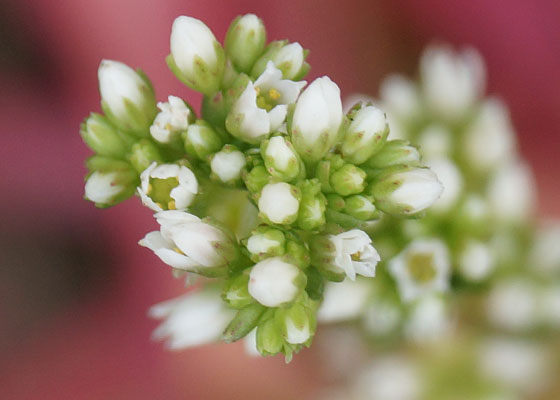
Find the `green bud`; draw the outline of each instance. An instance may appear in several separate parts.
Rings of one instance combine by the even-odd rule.
[[[345,164],[340,155],[330,155],[327,160],[323,160],[318,163],[316,169],[316,175],[320,182],[322,186],[322,191],[326,193],[331,193],[335,190],[332,188],[330,179],[332,174],[337,170],[343,167]]]
[[[255,262],[258,262],[266,258],[280,256],[285,253],[285,237],[283,232],[277,229],[265,227],[259,228],[253,232],[251,236],[247,239],[246,244],[247,250],[249,251],[251,260]]]
[[[243,273],[239,275],[229,279],[226,284],[223,290],[222,296],[225,302],[229,303],[229,306],[235,309],[241,309],[255,302],[248,292],[248,286],[249,278],[248,274]]]
[[[309,343],[315,332],[316,328],[316,322],[312,310],[300,303],[296,302],[291,307],[277,310],[276,315],[277,321],[282,321],[283,335],[286,342],[294,345],[305,344]]]
[[[339,195],[335,194],[329,194],[325,197],[327,198],[327,203],[329,208],[336,211],[339,211],[343,210],[345,206],[345,202],[344,198]]]
[[[348,196],[348,195],[361,193],[365,188],[366,184],[365,179],[367,175],[363,170],[352,164],[347,164],[332,174],[330,178],[330,183],[335,192],[343,196]]]
[[[225,51],[227,55],[231,60],[237,69],[246,73],[250,73],[253,65],[259,56],[263,53],[266,41],[266,31],[262,20],[253,14],[245,14],[247,15],[237,17],[230,26],[226,35],[225,42]]]
[[[305,289],[310,299],[318,301],[323,298],[324,286],[324,279],[316,268],[307,268],[305,271],[307,279],[307,285]]]
[[[381,169],[397,165],[419,166],[420,162],[420,152],[406,140],[392,140],[386,142],[386,143],[381,150],[367,161],[366,165],[371,168]]]
[[[99,114],[93,113],[81,124],[80,133],[84,141],[92,150],[101,155],[118,158],[123,158],[127,151],[127,146],[118,133],[116,129],[107,119],[107,118]]]
[[[285,40],[271,42],[267,47],[263,55],[257,60],[252,69],[251,76],[255,79],[263,73],[268,62],[272,61],[276,67],[282,71],[284,79],[294,80],[295,81],[300,80],[306,75],[310,68],[308,63],[305,60],[309,52],[303,49],[299,43],[290,43]]]
[[[302,162],[290,141],[286,138],[282,136],[276,136],[263,142],[261,146],[261,153],[268,171],[271,175],[283,181],[290,182],[303,172],[304,166]]]
[[[150,166],[153,162],[162,163],[163,161],[162,157],[157,146],[148,139],[141,139],[133,145],[128,156],[128,160],[136,170],[140,173]]]
[[[209,123],[200,119],[193,124],[189,125],[188,129],[182,135],[184,142],[185,150],[188,154],[201,160],[205,160],[207,156],[218,151],[222,146],[222,142],[218,134],[214,131]]]
[[[257,349],[261,355],[265,356],[277,354],[282,351],[284,343],[281,325],[280,327],[275,318],[270,318],[259,324],[257,329],[256,338]]]
[[[258,165],[253,168],[247,173],[243,175],[244,182],[247,188],[251,193],[255,194],[260,192],[264,186],[270,182],[271,177],[264,166]]]
[[[349,112],[348,117],[351,121],[346,131],[342,144],[341,149],[344,159],[353,164],[362,164],[380,149],[384,144],[389,133],[389,127],[386,121],[385,114],[379,109],[372,105],[367,105],[363,103],[359,103]]]
[[[255,303],[247,306],[237,312],[235,316],[227,327],[222,335],[222,340],[227,343],[232,343],[242,338],[255,328],[261,316],[265,312],[265,307],[260,304]]]
[[[299,185],[302,194],[298,216],[298,225],[301,229],[308,230],[313,230],[322,227],[325,223],[325,211],[327,202],[325,197],[321,192],[321,185],[317,179],[303,181]]]
[[[336,252],[335,244],[331,241],[327,235],[318,235],[313,238],[310,243],[311,264],[316,267],[323,276],[328,280],[335,282],[340,282],[344,280],[347,274],[339,267],[334,264],[334,256]]]
[[[344,210],[344,212],[355,218],[360,220],[367,221],[372,220],[378,217],[378,212],[372,202],[366,197],[362,195],[355,195],[346,199]]]
[[[87,166],[91,172],[86,179],[84,198],[95,203],[96,207],[104,208],[120,203],[133,195],[138,184],[138,175],[127,162],[122,161],[100,156],[95,156],[88,159]]]
[[[305,244],[301,239],[292,236],[287,242],[286,247],[286,252],[288,255],[288,259],[301,269],[306,269],[309,265],[310,261],[310,257],[309,250]]]

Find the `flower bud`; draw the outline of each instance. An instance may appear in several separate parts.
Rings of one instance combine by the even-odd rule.
[[[154,161],[141,175],[141,184],[137,191],[144,205],[153,210],[158,212],[164,210],[186,210],[192,203],[198,191],[198,182],[193,172],[185,166],[174,164],[164,164],[158,165]]]
[[[102,165],[96,161],[102,161],[104,167],[94,171],[87,177],[85,187],[85,199],[94,202],[96,206],[102,208],[111,206],[123,201],[133,195],[138,179],[137,173],[130,167],[128,163],[114,160],[94,158],[91,162],[88,162],[88,167],[91,169]]]
[[[259,229],[252,234],[247,241],[246,247],[250,254],[251,260],[257,262],[270,257],[280,256],[285,253],[285,237],[283,232],[279,230],[267,227]]]
[[[284,181],[289,182],[298,176],[304,167],[289,140],[282,136],[275,136],[261,145],[261,153],[268,171],[271,175]]]
[[[349,197],[345,200],[344,211],[347,214],[359,220],[366,221],[372,220],[378,217],[378,213],[375,207],[372,202],[366,197],[362,195],[355,195]]]
[[[258,165],[245,174],[243,178],[246,186],[249,191],[254,194],[260,193],[264,186],[270,182],[271,177],[264,166]]]
[[[298,267],[285,261],[282,257],[274,257],[263,260],[251,268],[248,290],[250,294],[254,298],[261,304],[268,307],[276,307],[293,301],[305,286],[306,281],[305,276]]]
[[[407,140],[391,140],[386,142],[381,150],[367,161],[365,165],[371,168],[381,169],[397,165],[418,166],[420,163],[420,154],[416,147],[412,146]]]
[[[153,89],[147,77],[120,62],[108,60],[102,60],[98,71],[99,87],[101,98],[101,106],[106,116],[121,130],[133,133],[137,136],[144,137],[148,135],[148,130],[157,112],[155,97]]]
[[[244,337],[254,330],[265,310],[264,306],[254,303],[256,304],[251,304],[239,310],[228,326],[227,326],[222,335],[222,340],[227,343],[232,343]]]
[[[283,78],[295,81],[302,79],[306,75],[310,68],[309,64],[305,60],[309,51],[303,49],[298,42],[290,43],[286,41],[276,41],[270,43],[262,56],[257,60],[250,74],[254,77],[259,76],[265,69],[269,61],[272,61],[275,66],[282,71]]]
[[[225,145],[222,150],[214,154],[210,164],[213,176],[217,178],[220,181],[227,184],[233,184],[238,181],[241,177],[242,172],[246,164],[246,160],[244,154],[231,145]]]
[[[430,206],[438,199],[442,192],[443,188],[436,175],[430,170],[426,168],[419,168],[402,167],[390,170],[379,177],[372,186],[371,193],[375,199],[375,204],[378,209],[390,214],[407,216],[416,214],[424,210]]]
[[[326,222],[325,218],[326,200],[325,196],[321,192],[321,185],[317,179],[306,180],[299,184],[302,194],[300,204],[298,218],[298,227],[304,230],[313,230],[322,227]]]
[[[191,108],[181,98],[174,96],[168,96],[168,102],[159,102],[157,106],[160,110],[150,128],[150,135],[158,142],[164,144],[170,144],[178,141],[182,132],[186,131],[190,124],[194,122],[195,116]]]
[[[141,139],[132,146],[130,151],[128,155],[128,160],[137,171],[141,173],[149,167],[153,162],[162,163],[163,159],[158,148],[154,143],[147,139]]]
[[[222,298],[227,302],[230,307],[237,309],[241,309],[254,302],[254,299],[250,295],[248,291],[249,275],[244,273],[243,273],[235,277],[228,279],[222,293]]]
[[[365,179],[367,175],[363,170],[352,164],[347,164],[333,173],[330,178],[330,183],[335,192],[343,196],[348,196],[348,195],[361,193],[365,188],[366,184]]]
[[[238,16],[231,24],[226,35],[225,42],[225,52],[236,68],[240,71],[249,74],[257,58],[263,53],[266,41],[266,31],[262,20],[253,14],[247,14],[242,16]]]
[[[351,121],[346,131],[342,144],[341,149],[343,157],[347,162],[354,164],[362,164],[374,154],[378,152],[383,145],[389,133],[389,125],[387,124],[385,114],[378,108],[372,105],[368,105],[361,103],[352,109],[348,116]]]
[[[302,158],[307,161],[314,162],[319,160],[326,155],[335,142],[343,119],[343,114],[339,87],[326,76],[315,80],[303,91],[296,103],[291,123],[291,132],[293,145]]]
[[[313,313],[310,309],[301,304],[297,304],[297,303],[286,309],[281,309],[276,312],[280,315],[276,315],[277,320],[281,320],[283,322],[284,336],[287,343],[294,344],[303,344],[309,341],[315,331],[316,323]]]
[[[103,116],[99,114],[93,113],[81,124],[80,134],[85,143],[95,152],[100,155],[105,156],[119,158],[123,158],[127,152],[127,145],[119,135],[119,134],[115,127]]]
[[[258,202],[258,206],[261,216],[272,223],[279,224],[292,224],[297,218],[301,195],[300,190],[296,187],[283,182],[279,183],[270,183],[263,187]]]
[[[258,325],[256,339],[258,352],[264,356],[274,355],[282,351],[284,341],[281,327],[276,318],[270,318]]]
[[[219,90],[225,66],[225,60],[224,51],[209,28],[202,21],[186,16],[181,16],[176,18],[173,24],[170,41],[171,53],[166,60],[170,68],[179,79],[188,86],[206,95],[210,96]]]
[[[342,281],[346,275],[353,281],[357,274],[369,277],[375,276],[375,267],[380,260],[380,256],[376,250],[371,244],[371,240],[365,232],[357,229],[352,230],[336,235],[332,235],[320,236],[314,239],[311,250],[312,258],[312,264],[319,268],[326,278],[333,281]]]
[[[209,123],[204,120],[200,119],[193,124],[190,124],[186,132],[183,132],[183,138],[186,152],[190,155],[199,159],[204,160],[210,155],[216,152],[222,148],[222,142],[218,134],[214,130]]]

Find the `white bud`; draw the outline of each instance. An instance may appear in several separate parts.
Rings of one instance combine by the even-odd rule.
[[[117,172],[104,173],[96,170],[87,180],[85,186],[85,197],[90,201],[101,204],[110,204],[113,200],[116,197],[126,189],[123,185],[114,184],[117,179]]]
[[[283,304],[288,303],[295,299],[300,290],[297,279],[301,279],[301,271],[294,265],[284,261],[281,257],[272,257],[264,260],[258,263],[251,269],[248,288],[250,295],[260,303],[268,307],[277,307]]]
[[[437,124],[431,124],[422,130],[419,135],[417,143],[422,152],[422,155],[427,158],[450,157],[452,154],[453,142],[452,144],[453,135],[445,126]],[[393,130],[391,124],[391,134]]]
[[[235,182],[236,180],[240,179],[242,171],[246,164],[246,160],[244,154],[237,150],[225,148],[213,156],[211,164],[212,173],[216,175],[222,182],[227,183]]]
[[[181,132],[186,131],[191,123],[194,119],[193,113],[183,100],[175,96],[168,96],[168,102],[159,102],[157,106],[160,110],[150,128],[150,134],[158,143],[168,144],[175,141],[180,138]]]
[[[458,167],[448,158],[435,158],[426,160],[427,165],[437,176],[443,187],[443,191],[440,197],[435,202],[430,209],[439,212],[445,212],[455,205],[463,189],[463,179]]]
[[[480,281],[488,277],[491,273],[495,265],[494,256],[489,246],[482,242],[471,239],[466,244],[459,255],[458,265],[462,275],[470,281]]]
[[[212,32],[204,23],[197,19],[185,16],[176,17],[173,23],[170,41],[171,53],[170,66],[179,79],[193,88],[207,95],[211,95],[218,90],[222,77],[225,64],[223,51]]]
[[[296,103],[291,128],[292,140],[295,148],[303,159],[311,161],[318,161],[326,154],[336,141],[343,116],[340,94],[340,88],[326,76],[315,79],[303,92]]]
[[[158,165],[154,161],[141,175],[141,184],[137,191],[144,205],[155,211],[170,210],[186,210],[192,203],[198,191],[198,182],[194,174],[189,168],[175,164],[164,164]]]
[[[269,220],[273,223],[282,224],[289,224],[295,221],[297,217],[299,206],[299,192],[296,187],[283,182],[267,184],[262,190],[258,203],[259,211]]]
[[[471,168],[483,172],[490,170],[512,159],[515,155],[515,135],[508,111],[505,105],[497,99],[492,98],[485,101],[477,112],[473,120],[465,131],[461,148],[464,157]]]
[[[276,136],[271,138],[261,151],[263,151],[263,158],[267,169],[270,174],[282,180],[291,181],[300,173],[300,161],[297,154],[289,141],[285,138],[281,136]]]
[[[276,53],[272,59],[274,63],[282,72],[285,79],[290,79],[290,80],[298,78],[304,67],[305,55],[304,50],[300,44],[295,42],[284,46]]]
[[[351,111],[351,121],[346,131],[341,149],[344,158],[351,163],[356,164],[362,164],[381,148],[385,142],[385,140],[389,132],[389,127],[386,121],[386,117],[382,110],[374,106],[370,106],[362,104],[362,106],[354,112]]]
[[[128,66],[120,62],[108,60],[102,60],[98,70],[99,88],[102,101],[102,107],[105,113],[118,128],[136,133],[143,136],[150,126],[157,111],[155,104],[155,98],[154,93],[149,83],[144,80],[138,73]]]
[[[420,239],[412,242],[398,255],[389,262],[389,271],[397,282],[399,292],[403,301],[409,302],[419,297],[430,293],[447,291],[449,287],[450,271],[450,264],[447,247],[441,240],[435,239]]]
[[[476,50],[469,48],[457,54],[447,47],[430,47],[423,53],[420,63],[420,73],[423,92],[430,110],[441,117],[452,120],[461,118],[466,114],[481,95],[484,89],[485,72],[482,58]]]
[[[206,290],[191,292],[186,295],[152,306],[149,312],[151,318],[164,319],[163,323],[157,327],[153,334],[153,338],[157,340],[168,338],[167,345],[170,349],[176,350],[211,343],[219,340],[220,336],[235,314],[233,310],[228,309],[216,291],[205,289]]]

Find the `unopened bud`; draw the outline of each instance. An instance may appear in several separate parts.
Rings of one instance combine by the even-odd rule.
[[[257,58],[263,53],[266,41],[266,31],[262,20],[253,14],[247,14],[242,16],[238,16],[231,24],[226,35],[225,42],[225,52],[236,68],[240,71],[249,74]]]

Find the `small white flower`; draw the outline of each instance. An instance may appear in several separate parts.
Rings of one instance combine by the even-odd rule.
[[[370,237],[363,231],[357,229],[353,229],[337,235],[329,235],[329,240],[334,246],[334,256],[333,265],[342,272],[346,274],[349,279],[354,280],[357,274],[368,277],[374,277],[376,265],[380,261],[380,257],[376,249],[372,246]]]
[[[173,350],[188,348],[218,341],[222,333],[234,316],[235,312],[227,308],[219,295],[218,291],[205,289],[205,290],[191,292],[185,295],[153,306],[149,312],[150,316],[157,319],[164,319],[163,323],[157,327],[153,334],[153,338],[157,340],[167,339],[167,346]]]
[[[335,142],[343,117],[342,105],[338,85],[325,76],[315,80],[303,91],[296,104],[293,116],[291,131],[294,146],[302,158],[313,161],[321,159],[329,150]]]
[[[443,191],[440,196],[431,207],[430,209],[439,212],[445,212],[455,205],[460,195],[463,188],[463,178],[459,169],[450,159],[441,157],[443,158],[434,158],[426,160],[426,164],[437,176],[443,187]]]
[[[326,323],[330,323],[355,319],[362,314],[366,306],[373,288],[370,283],[364,280],[354,280],[346,279],[341,282],[326,282],[323,301],[318,311],[317,317],[319,322]]]
[[[234,104],[226,121],[226,127],[230,133],[240,139],[250,143],[257,143],[266,138],[271,133],[279,129],[285,121],[289,104],[295,103],[301,90],[307,82],[297,82],[282,79],[282,72],[275,66],[273,62],[269,61],[264,72],[259,76],[255,82],[249,82],[244,90]]]
[[[194,117],[191,111],[184,101],[178,97],[174,96],[168,96],[168,102],[159,102],[157,105],[160,110],[155,119],[150,129],[151,136],[157,141],[161,143],[168,144],[176,140],[180,137],[180,133],[187,130],[189,126],[189,121]]]
[[[128,66],[120,62],[109,60],[102,60],[98,70],[99,88],[101,96],[103,108],[113,121],[120,128],[129,131],[141,131],[148,128],[151,123],[156,110],[154,93],[148,83],[143,80],[138,73]],[[134,107],[136,112],[132,113],[130,107]]]
[[[298,267],[285,261],[280,257],[273,257],[264,260],[256,264],[251,270],[248,288],[250,295],[263,305],[269,307],[277,307],[283,304],[288,303],[295,299],[300,290],[297,280],[301,277],[301,272]]]
[[[474,281],[480,281],[488,277],[491,273],[495,265],[494,256],[489,246],[482,242],[472,239],[470,239],[459,254],[458,265],[462,275],[469,280]]]
[[[297,217],[299,206],[298,192],[297,192],[295,187],[284,182],[267,184],[262,190],[258,203],[258,207],[260,212],[273,223],[282,224],[288,224],[293,222]]]
[[[111,172],[105,173],[98,171],[96,171],[88,177],[85,186],[85,197],[91,201],[100,204],[111,204],[114,198],[120,194],[126,189],[123,185],[115,184],[118,178],[118,172]]]
[[[414,307],[412,313],[405,325],[405,335],[412,341],[419,343],[435,342],[449,333],[451,329],[451,323],[445,303],[442,299],[434,296],[429,296],[420,300]]]
[[[447,291],[449,287],[450,264],[447,247],[441,240],[435,239],[420,239],[412,242],[398,255],[389,262],[389,271],[397,282],[398,287],[402,300],[408,302],[430,293]]]
[[[423,93],[431,111],[444,118],[453,120],[463,117],[470,109],[483,92],[485,83],[485,70],[483,61],[479,53],[470,47],[457,54],[447,47],[430,47],[423,53],[420,63],[420,73]]]
[[[234,245],[225,233],[213,226],[203,222],[196,216],[180,211],[160,211],[154,215],[160,225],[160,231],[149,232],[138,244],[150,249],[164,262],[172,267],[196,272],[208,268],[225,266],[234,256],[235,250]]]
[[[463,136],[463,141],[460,147],[466,160],[468,161],[470,167],[476,170],[484,172],[492,169],[512,159],[515,154],[515,133],[506,106],[499,99],[490,98],[483,103],[465,132]]]
[[[175,164],[164,164],[158,165],[154,161],[141,175],[141,184],[137,191],[144,205],[155,211],[161,211],[165,209],[174,210],[186,210],[192,203],[198,191],[198,182],[194,174],[189,168]]]
[[[487,305],[487,314],[490,321],[495,325],[502,328],[513,331],[523,331],[531,328],[535,326],[538,314],[537,309],[538,309],[536,292],[536,288],[530,283],[520,278],[511,278],[511,279],[499,282],[490,292]]]
[[[488,186],[488,198],[492,216],[502,221],[509,222],[518,222],[526,220],[532,213],[536,201],[535,196],[535,186],[532,174],[527,165],[521,162],[504,164],[492,177]]]
[[[236,181],[241,177],[241,173],[246,164],[246,160],[244,154],[237,150],[222,150],[213,155],[210,165],[212,171],[223,183],[230,183]]]

